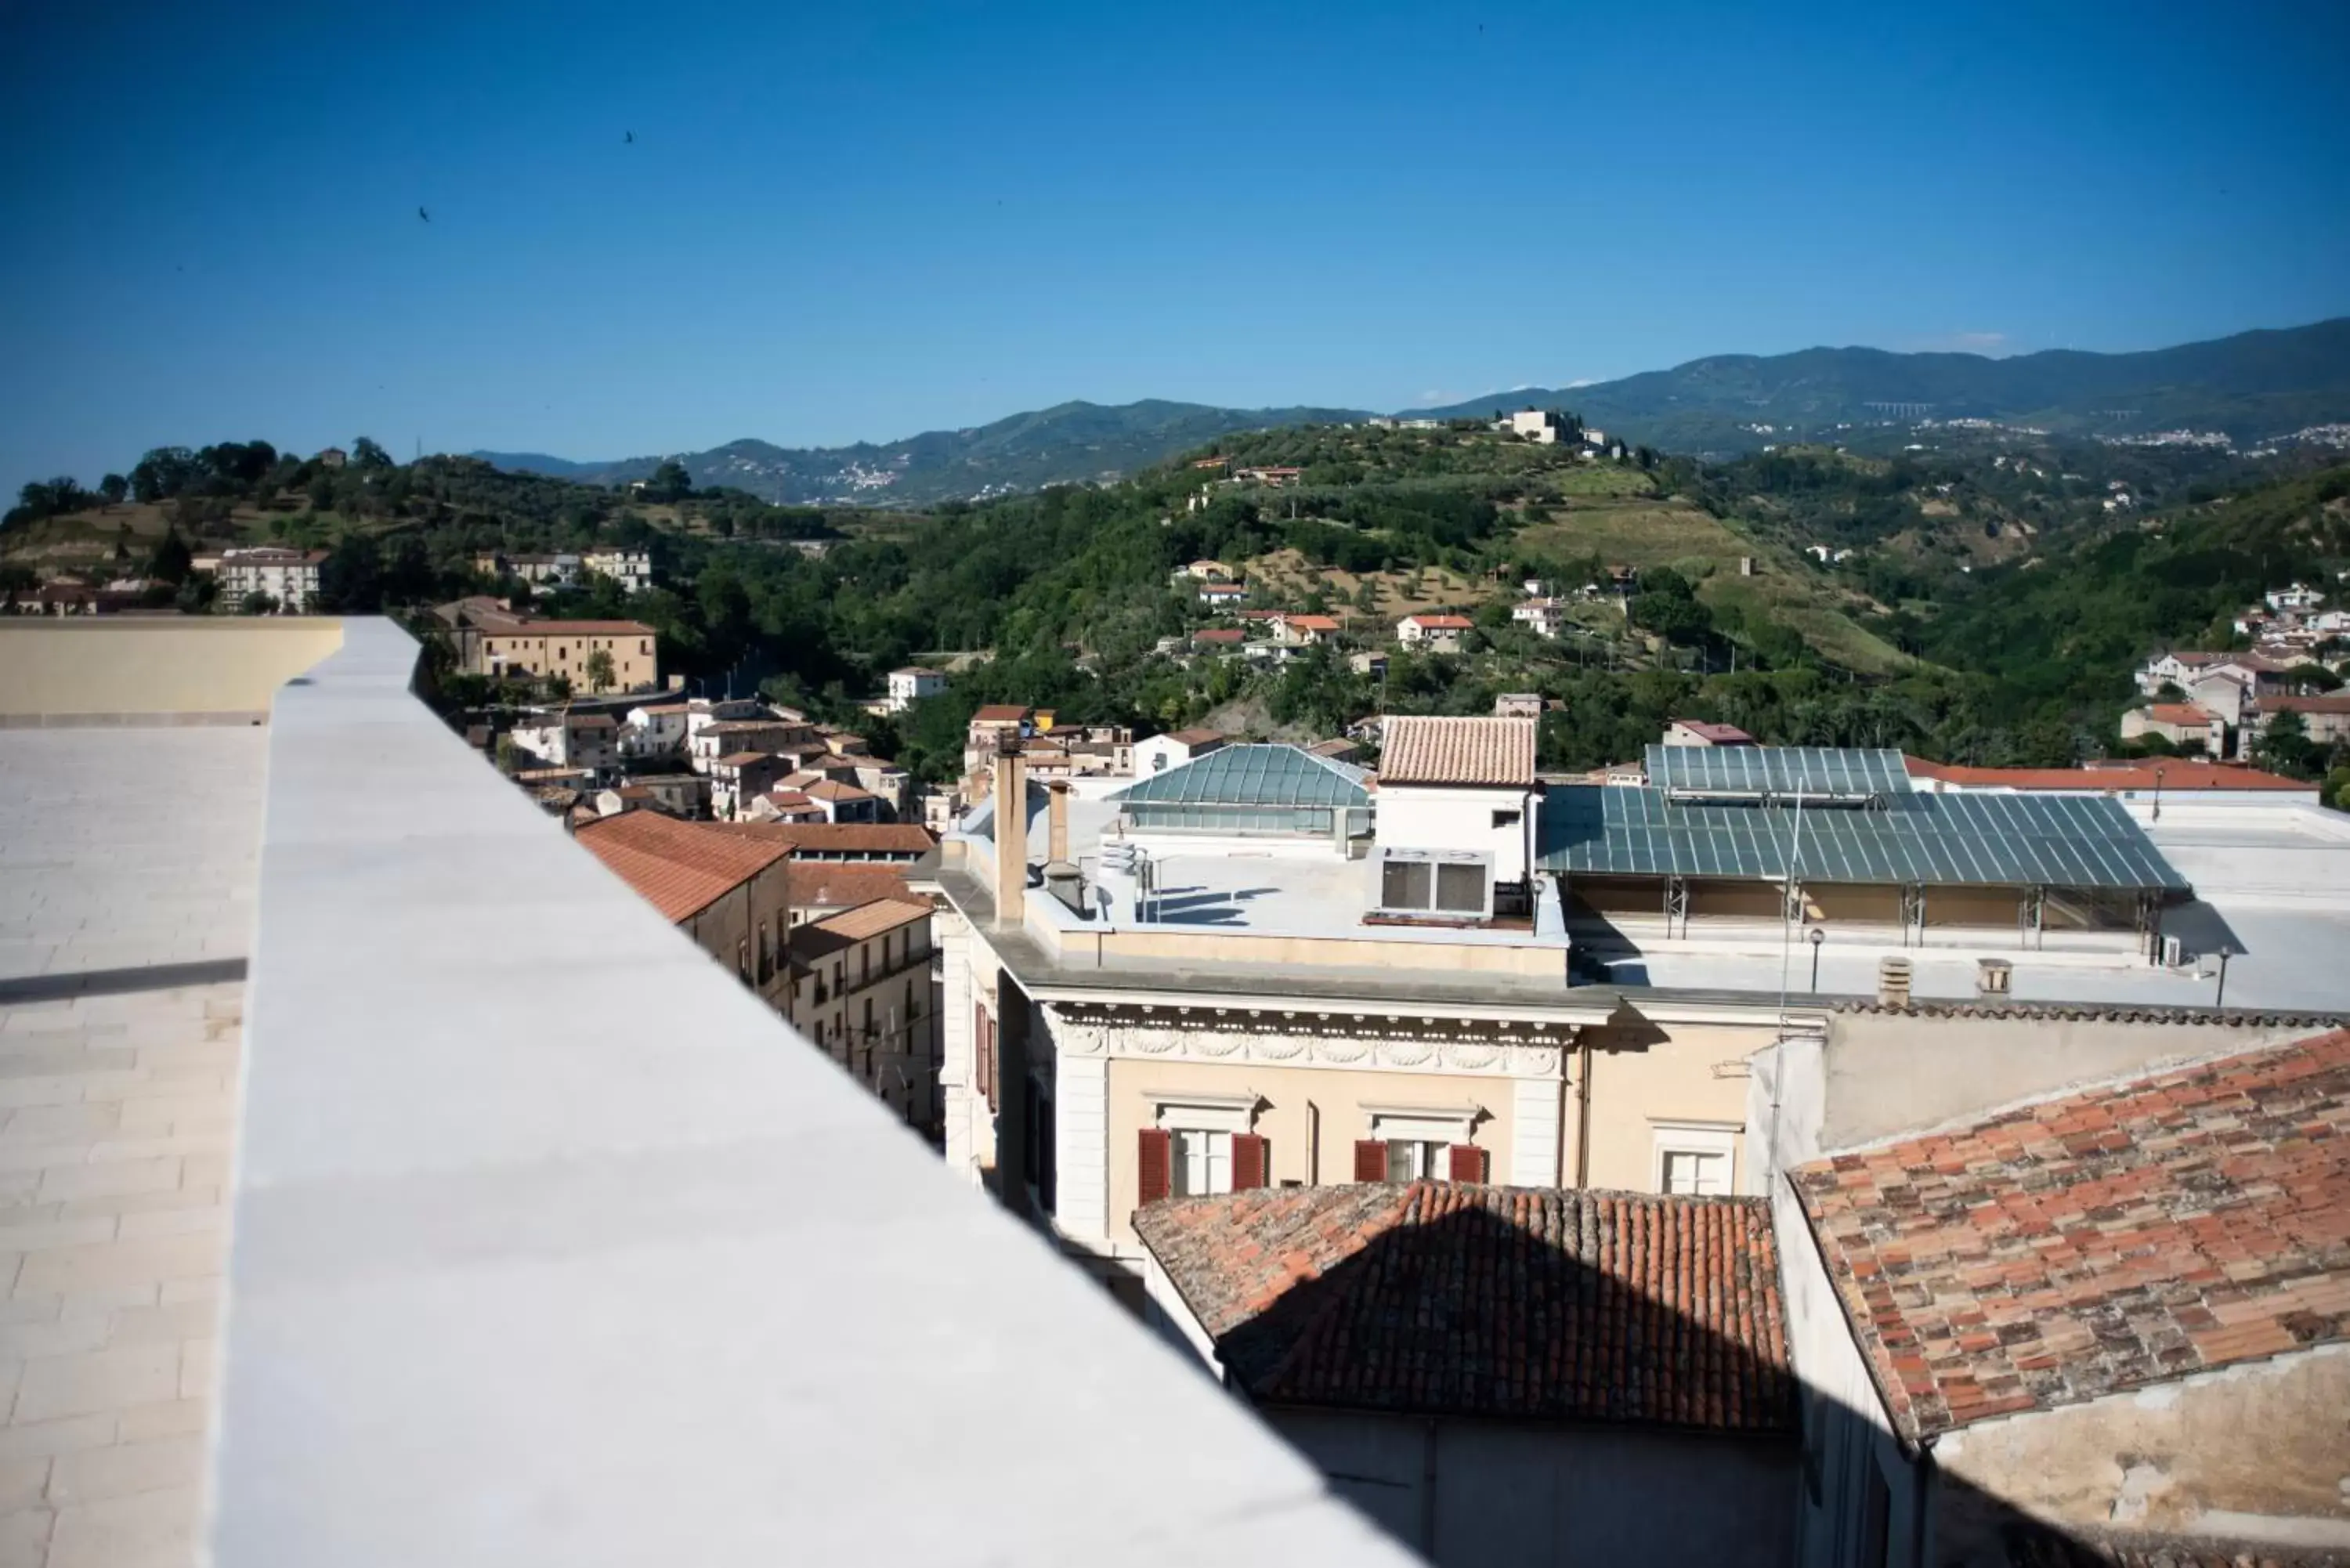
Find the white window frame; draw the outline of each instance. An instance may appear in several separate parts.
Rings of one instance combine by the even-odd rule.
[[[1676,1154],[1721,1158],[1725,1162],[1725,1176],[1722,1195],[1734,1195],[1738,1189],[1739,1167],[1736,1148],[1742,1128],[1731,1123],[1652,1120],[1651,1189],[1659,1194],[1667,1194],[1666,1174],[1668,1156]]]
[[[1154,1105],[1154,1127],[1170,1133],[1170,1188],[1171,1196],[1203,1196],[1232,1192],[1233,1173],[1232,1136],[1251,1132],[1260,1096],[1253,1093],[1222,1094],[1171,1090],[1146,1093],[1146,1100]],[[1205,1175],[1206,1192],[1192,1192],[1186,1178],[1186,1141],[1194,1137],[1208,1139],[1200,1157]]]

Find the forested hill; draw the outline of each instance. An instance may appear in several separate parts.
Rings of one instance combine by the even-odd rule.
[[[1568,407],[1611,434],[1664,450],[1725,454],[1808,439],[1850,441],[1866,426],[1904,432],[1924,420],[1985,419],[2079,436],[2125,437],[2182,428],[2226,435],[2243,447],[2327,422],[2350,421],[2350,317],[2130,355],[2053,351],[1997,360],[1972,354],[1903,354],[1866,348],[1816,348],[1775,357],[1719,356],[1609,382],[1566,389],[1522,389],[1409,414],[1426,418],[1489,418],[1498,408]],[[835,448],[789,449],[752,438],[676,456],[699,487],[728,486],[774,503],[912,507],[1123,477],[1225,435],[1285,426],[1360,421],[1371,416],[1357,409],[1305,407],[1239,409],[1153,400],[1112,407],[1076,400],[972,428]],[[507,470],[606,485],[650,477],[664,456],[583,462],[535,453],[481,451],[470,454]]]
[[[1243,410],[1158,400],[1112,407],[1075,400],[965,430],[930,431],[893,442],[825,449],[787,449],[753,439],[678,457],[698,487],[727,486],[777,503],[919,506],[941,501],[1038,490],[1049,484],[1116,479],[1230,432],[1277,426],[1352,421],[1367,417],[1359,410],[1299,407]],[[648,456],[605,463],[573,462],[536,454],[482,452],[472,454],[501,468],[603,484],[649,478],[664,459]]]
[[[1735,451],[1830,433],[1846,424],[1981,418],[2066,433],[2124,436],[2178,429],[2221,432],[2248,446],[2317,424],[2350,421],[2350,317],[2293,328],[2259,331],[2152,351],[2116,355],[2055,350],[1996,359],[1966,353],[1893,353],[1867,348],[1822,348],[1771,357],[1718,356],[1620,379],[1566,389],[1523,389],[1416,413],[1436,418],[1489,415],[1498,408],[1565,405],[1615,435],[1679,451]]]

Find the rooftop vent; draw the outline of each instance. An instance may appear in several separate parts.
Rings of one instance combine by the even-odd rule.
[[[2008,960],[1986,958],[1979,961],[1976,987],[1978,995],[1988,997],[2005,997],[2011,994],[2012,966]]]
[[[1912,964],[1910,960],[1901,957],[1881,958],[1878,964],[1877,999],[1880,1005],[1890,1008],[1908,1008],[1911,999]]]

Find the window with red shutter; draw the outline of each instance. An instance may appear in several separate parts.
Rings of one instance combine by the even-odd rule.
[[[1138,1203],[1144,1206],[1166,1199],[1171,1190],[1172,1139],[1170,1132],[1163,1128],[1144,1128],[1139,1134],[1139,1168]]]
[[[1451,1147],[1449,1153],[1449,1179],[1454,1182],[1482,1183],[1487,1182],[1490,1165],[1490,1151],[1475,1146],[1456,1144]]]
[[[1233,1134],[1232,1137],[1232,1189],[1236,1191],[1269,1187],[1269,1148],[1265,1137],[1253,1134]]]
[[[1357,1140],[1354,1146],[1354,1179],[1357,1182],[1381,1182],[1388,1179],[1388,1147],[1384,1141],[1377,1139]]]

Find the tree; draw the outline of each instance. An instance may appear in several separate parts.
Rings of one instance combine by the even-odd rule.
[[[613,659],[608,649],[597,648],[589,653],[585,662],[584,672],[592,691],[600,692],[611,690],[616,684],[617,677]]]
[[[192,569],[192,556],[189,546],[174,527],[169,530],[151,553],[148,568],[148,576],[161,582],[176,586],[185,581]]]
[[[371,472],[391,469],[395,464],[386,450],[369,438],[363,436],[355,441],[348,462],[350,465],[359,470]]]
[[[99,492],[107,505],[110,506],[121,504],[129,493],[130,486],[128,480],[120,473],[109,472],[103,477],[99,487]]]
[[[694,493],[691,477],[681,462],[671,459],[660,463],[643,493],[647,499],[661,502],[674,502],[691,498]]]
[[[265,593],[256,590],[246,594],[241,601],[240,613],[250,616],[267,615],[277,608],[277,601]]]
[[[2269,716],[2251,752],[2256,764],[2271,772],[2298,777],[2313,775],[2318,753],[2308,735],[2305,722],[2298,711],[2286,710]]]

